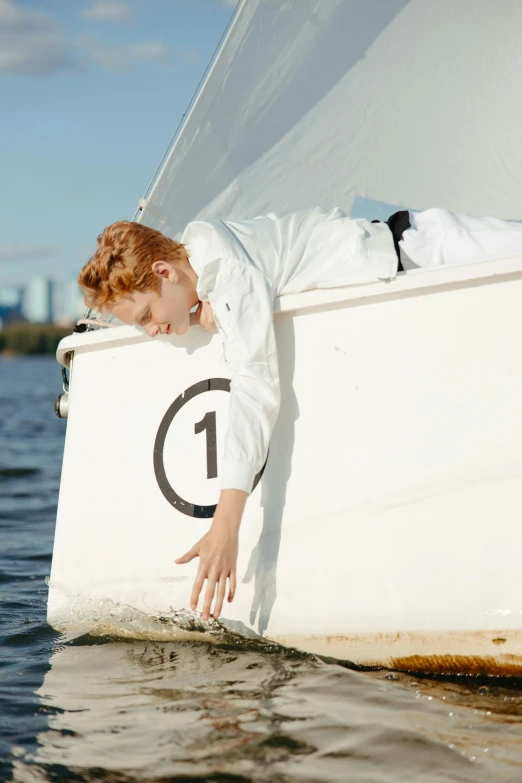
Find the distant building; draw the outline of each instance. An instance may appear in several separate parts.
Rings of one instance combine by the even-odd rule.
[[[83,296],[76,279],[67,281],[65,289],[65,302],[67,314],[75,321],[82,317],[86,309]]]
[[[53,321],[53,284],[51,280],[45,278],[37,277],[29,280],[25,287],[23,301],[23,314],[28,321],[38,323],[49,323]]]
[[[59,288],[59,305],[56,309],[55,322],[63,325],[74,324],[84,315],[86,308],[83,300],[83,296],[80,290],[76,279],[71,279],[62,282]]]
[[[23,291],[22,287],[4,287],[0,289],[0,329],[11,321],[22,319]]]

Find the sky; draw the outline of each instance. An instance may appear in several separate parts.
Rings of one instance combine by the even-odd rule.
[[[95,249],[97,235],[112,221],[131,219],[237,3],[231,0],[0,0],[0,181],[1,185],[0,286],[22,285],[32,276],[46,276],[59,281],[74,277]]]

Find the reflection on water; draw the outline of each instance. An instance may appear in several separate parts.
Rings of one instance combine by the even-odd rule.
[[[472,782],[522,780],[521,692],[497,684],[479,687],[442,683],[386,673],[358,673],[291,651],[242,642],[239,646],[145,641],[126,642],[83,637],[56,649],[38,695],[48,714],[48,727],[38,735],[38,751],[16,764],[15,780],[153,781],[170,779],[283,781],[298,780],[344,781],[349,780],[389,783],[408,780]],[[24,777],[30,768],[32,777]]]
[[[166,641],[164,624],[157,624],[157,638],[119,640],[108,636],[65,639],[45,625],[46,577],[49,573],[64,427],[52,414],[53,397],[61,388],[54,360],[0,361],[0,526],[2,545],[0,556],[0,780],[33,783],[52,781],[104,781],[112,783],[152,783],[156,781],[274,782],[433,783],[520,783],[522,779],[522,684],[516,681],[459,679],[445,682],[386,672],[356,672],[300,653],[224,635],[214,644]],[[148,623],[146,637],[154,637],[154,623]]]

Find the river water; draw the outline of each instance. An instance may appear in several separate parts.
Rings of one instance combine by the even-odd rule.
[[[359,672],[294,651],[223,637],[221,644],[163,642],[159,626],[157,639],[126,640],[85,635],[75,638],[63,637],[46,625],[46,581],[50,568],[65,426],[53,413],[53,401],[60,388],[59,370],[53,358],[0,359],[0,647],[0,782],[36,783],[46,781],[101,781],[115,783],[148,783],[163,781],[265,782],[440,783],[444,781],[522,783],[522,681],[465,678],[443,681],[387,672]]]

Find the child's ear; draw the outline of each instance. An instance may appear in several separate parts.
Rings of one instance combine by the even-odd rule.
[[[153,272],[159,277],[168,280],[173,283],[177,283],[179,279],[178,274],[174,266],[163,260],[159,260],[154,262],[151,267]]]

